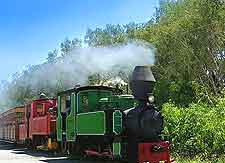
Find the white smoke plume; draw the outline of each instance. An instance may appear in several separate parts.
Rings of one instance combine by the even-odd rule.
[[[53,64],[48,64],[44,65],[41,69],[34,74],[34,78],[37,77],[35,81],[50,81],[51,85],[55,85],[60,80],[66,85],[72,87],[77,84],[83,85],[87,84],[88,79],[89,75],[98,74],[103,78],[111,78],[114,76],[118,75],[119,72],[123,72],[127,75],[137,65],[154,65],[154,49],[149,44],[141,42],[131,42],[124,45],[120,45],[112,47],[90,48],[86,48],[76,49],[69,53],[66,57],[60,58]],[[32,84],[35,89],[37,83],[32,80]]]
[[[55,62],[51,63],[45,63],[41,65],[35,66],[27,72],[23,72],[18,78],[12,85],[16,86],[17,91],[21,91],[18,89],[26,89],[31,92],[31,95],[37,95],[41,92],[46,92],[50,95],[55,95],[50,93],[57,90],[56,87],[60,87],[62,89],[67,89],[73,87],[78,84],[83,85],[87,85],[90,75],[97,74],[103,79],[111,79],[121,73],[125,74],[125,76],[134,69],[135,66],[140,65],[153,65],[155,61],[154,55],[155,49],[150,45],[146,43],[140,42],[130,42],[125,44],[111,47],[105,47],[93,48],[91,47],[76,49],[72,51],[64,57],[59,57]]]

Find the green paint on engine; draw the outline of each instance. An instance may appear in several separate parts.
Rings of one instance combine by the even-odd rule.
[[[135,101],[133,96],[131,95],[116,95],[112,96],[108,96],[107,98],[107,96],[99,100],[99,104],[101,108],[104,108],[109,109],[109,108],[113,109],[118,108],[124,110],[131,108],[135,106]]]
[[[57,129],[57,140],[62,142],[64,138],[62,132],[66,134],[65,141],[71,141],[75,142],[77,136],[88,135],[102,135],[106,134],[106,131],[112,134],[112,131],[116,135],[120,134],[122,130],[122,112],[119,110],[125,110],[135,106],[135,101],[132,95],[119,95],[109,88],[105,87],[106,88],[96,87],[82,87],[75,89],[68,90],[58,93],[58,106],[57,123],[56,121]],[[115,152],[119,154],[119,145],[115,143]],[[67,111],[69,107],[67,102],[70,96],[70,112]],[[113,115],[106,111],[109,109],[114,110]],[[110,129],[107,128],[106,123],[107,122],[108,127],[110,123]],[[65,118],[63,121],[63,117]]]
[[[68,114],[66,121],[67,121],[66,125],[67,123],[66,128],[66,135],[67,141],[75,141],[76,136],[75,129],[75,121],[76,117],[75,106],[75,95],[73,92],[71,95],[71,111],[69,115]]]
[[[122,115],[121,111],[118,110],[114,112],[113,115],[113,132],[117,135],[121,133],[122,131]]]
[[[104,135],[106,131],[105,117],[105,113],[103,111],[99,111],[97,112],[81,113],[77,115],[76,121],[77,135]]]
[[[121,156],[121,144],[119,143],[113,143],[113,153],[114,157],[118,157]]]
[[[62,141],[62,118],[61,114],[58,114],[56,121],[57,136],[57,140],[60,141]],[[61,111],[61,105],[60,100],[61,102],[61,98],[62,97],[58,96],[58,105],[57,112],[60,113]]]
[[[99,102],[99,100],[104,97],[110,97],[112,96],[112,92],[111,91],[103,90],[86,90],[78,92],[77,96],[78,96],[77,102],[78,102],[77,112],[80,113],[91,112],[98,111],[99,107],[98,108]]]

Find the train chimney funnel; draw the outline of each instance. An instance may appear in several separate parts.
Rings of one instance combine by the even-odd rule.
[[[147,101],[149,96],[149,94],[150,96],[153,92],[155,81],[155,79],[152,73],[150,66],[136,66],[132,74],[132,76],[130,82],[131,89],[135,98],[140,101]]]

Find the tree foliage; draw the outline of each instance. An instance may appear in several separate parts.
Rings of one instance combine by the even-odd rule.
[[[103,29],[99,28],[94,29],[96,30],[88,29],[85,36],[85,43],[89,44],[87,45],[90,46],[94,47],[107,46],[111,46],[115,45],[129,41],[129,39],[132,39],[136,37],[135,35],[137,30],[141,28],[143,25],[144,24],[140,24],[130,23],[126,25],[105,25],[107,26]]]
[[[211,94],[217,95],[223,87],[224,65],[224,38],[225,40],[224,32],[225,30],[224,25],[225,21],[224,12],[224,3],[219,1],[203,0],[187,0],[185,1],[181,1],[169,3],[164,7],[164,11],[158,23],[152,24],[147,24],[139,33],[139,38],[145,40],[154,44],[158,51],[157,56],[157,63],[155,69],[156,72],[160,74],[159,79],[174,81],[178,81],[182,80],[187,81],[196,81],[202,86],[210,89],[206,94]]]
[[[188,107],[178,107],[173,104],[164,104],[162,112],[165,120],[164,136],[172,142],[172,151],[180,156],[193,157],[199,156],[203,158],[213,158],[213,160],[218,157],[224,154],[225,146],[225,119],[224,121],[225,102],[224,98],[220,98],[216,103],[215,107],[211,107],[206,105],[198,104],[192,104]]]
[[[61,44],[60,47],[61,45],[61,50],[62,54],[60,55],[65,56],[69,54],[69,51],[70,53],[73,49],[77,48],[81,48],[82,46],[82,40],[75,38],[73,40],[69,40],[67,37]]]
[[[51,63],[55,61],[57,57],[58,53],[59,52],[55,49],[52,51],[51,51],[48,53],[47,62]]]

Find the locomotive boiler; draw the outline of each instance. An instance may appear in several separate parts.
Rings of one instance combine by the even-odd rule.
[[[134,97],[137,101],[138,105],[135,107],[126,111],[125,125],[127,133],[128,143],[128,159],[129,163],[144,162],[144,161],[153,162],[158,162],[162,160],[170,161],[168,150],[169,144],[170,143],[161,141],[161,133],[163,129],[163,118],[160,112],[157,111],[155,106],[152,104],[153,100],[153,91],[154,87],[155,79],[149,66],[137,66],[134,70],[130,82],[131,89]],[[153,152],[154,148],[159,151]],[[158,152],[162,150],[164,152]]]
[[[134,70],[130,84],[134,97],[138,102],[138,104],[135,108],[130,110],[127,112],[126,121],[126,128],[129,134],[134,136],[138,139],[139,139],[143,141],[155,141],[160,139],[160,136],[163,129],[163,119],[161,115],[152,104],[151,99],[152,101],[153,95],[153,89],[154,87],[155,79],[151,71],[150,67],[144,66],[137,66]]]

